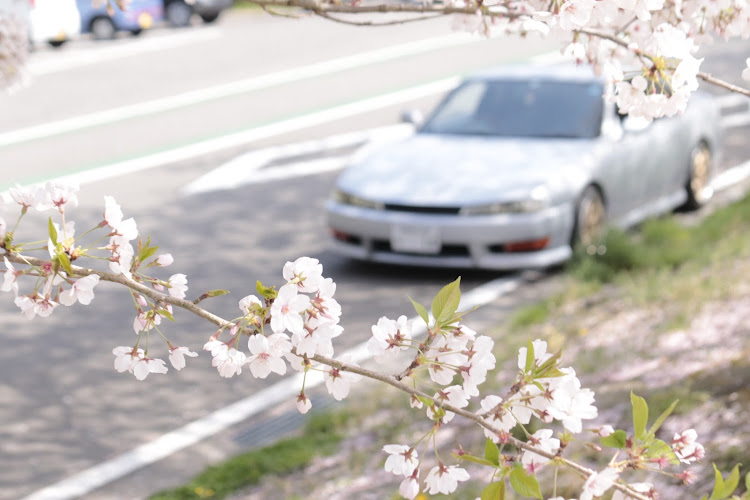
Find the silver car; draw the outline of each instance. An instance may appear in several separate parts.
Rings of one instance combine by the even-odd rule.
[[[710,182],[721,145],[718,110],[709,96],[695,94],[685,114],[648,123],[619,115],[614,105],[602,98],[603,82],[585,67],[561,66],[524,66],[500,68],[470,77],[449,94],[412,137],[359,158],[338,177],[335,191],[326,208],[328,223],[336,251],[353,258],[395,264],[469,268],[502,269],[540,268],[559,264],[570,258],[577,242],[594,252],[605,225],[626,228],[655,215],[667,213],[679,207],[698,208],[712,196]]]

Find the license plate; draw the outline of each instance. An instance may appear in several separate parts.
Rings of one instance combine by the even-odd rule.
[[[405,252],[425,254],[436,254],[440,252],[442,245],[440,235],[440,231],[438,227],[428,226],[396,225],[391,227],[391,249],[398,252]]]

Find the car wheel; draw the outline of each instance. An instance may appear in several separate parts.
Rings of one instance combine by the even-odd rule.
[[[165,11],[165,16],[169,25],[173,27],[184,27],[189,25],[192,14],[192,8],[183,1],[181,0],[174,0],[167,4]]]
[[[215,12],[207,12],[200,15],[200,16],[204,23],[209,24],[215,22],[218,18],[221,12],[217,11],[213,11]]]
[[[701,141],[692,151],[690,156],[689,175],[686,188],[688,198],[684,208],[695,210],[706,204],[711,198],[713,194],[713,190],[710,185],[712,166],[711,152],[708,146],[705,142]]]
[[[576,210],[575,227],[572,240],[573,245],[580,245],[590,254],[596,253],[603,238],[606,225],[606,210],[600,190],[593,186],[588,186],[581,195]]]
[[[115,37],[116,31],[115,25],[111,19],[107,17],[98,17],[91,21],[90,29],[94,38],[98,40],[103,40],[112,39]]]

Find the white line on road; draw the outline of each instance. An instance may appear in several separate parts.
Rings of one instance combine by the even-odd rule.
[[[191,43],[201,42],[220,37],[220,30],[214,26],[160,36],[150,36],[146,38],[99,42],[95,48],[81,49],[74,52],[62,52],[55,50],[49,51],[45,54],[32,54],[27,68],[30,74],[36,77],[67,70],[72,68],[158,51],[169,49]]]
[[[424,53],[448,47],[473,43],[483,40],[480,36],[467,33],[455,33],[450,35],[426,39],[339,58],[290,69],[249,78],[229,83],[183,93],[177,95],[92,113],[6,132],[0,134],[0,147],[6,146],[137,117],[145,116],[217,99],[259,90],[383,62],[402,57]]]
[[[188,195],[218,190],[231,189],[248,184],[253,184],[313,174],[342,168],[351,155],[339,156],[311,161],[293,162],[295,158],[303,156],[321,155],[338,149],[353,148],[366,144],[370,146],[398,140],[413,134],[414,128],[409,124],[398,124],[368,130],[336,135],[321,139],[270,147],[245,153],[206,173],[183,188],[183,192]],[[289,160],[283,166],[264,168],[268,163]]]
[[[54,180],[65,182],[77,182],[81,185],[157,167],[257,141],[360,114],[411,101],[431,95],[448,91],[457,85],[460,77],[452,77],[370,98],[258,127],[162,152],[130,160],[123,161],[60,177]]]
[[[302,374],[295,374],[263,390],[203,417],[125,453],[29,495],[23,500],[65,500],[77,498],[135,471],[205,439],[282,402],[289,401],[297,395],[302,385]],[[466,310],[486,304],[518,288],[524,279],[520,276],[515,275],[510,277],[500,278],[481,285],[463,295],[459,310]],[[366,347],[367,342],[363,342],[345,353],[355,362],[362,363],[370,360],[371,356]],[[319,385],[324,381],[323,373],[315,371],[309,371],[305,384],[306,390]],[[424,334],[424,325],[419,318],[414,317],[415,325],[421,325],[421,329],[415,328],[414,334]]]

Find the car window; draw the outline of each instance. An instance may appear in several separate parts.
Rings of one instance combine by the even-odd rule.
[[[598,83],[563,82],[537,79],[518,81],[471,81],[462,85],[447,97],[420,131],[429,133],[503,136],[512,137],[549,137],[593,138],[599,135],[603,113],[602,85]]]

